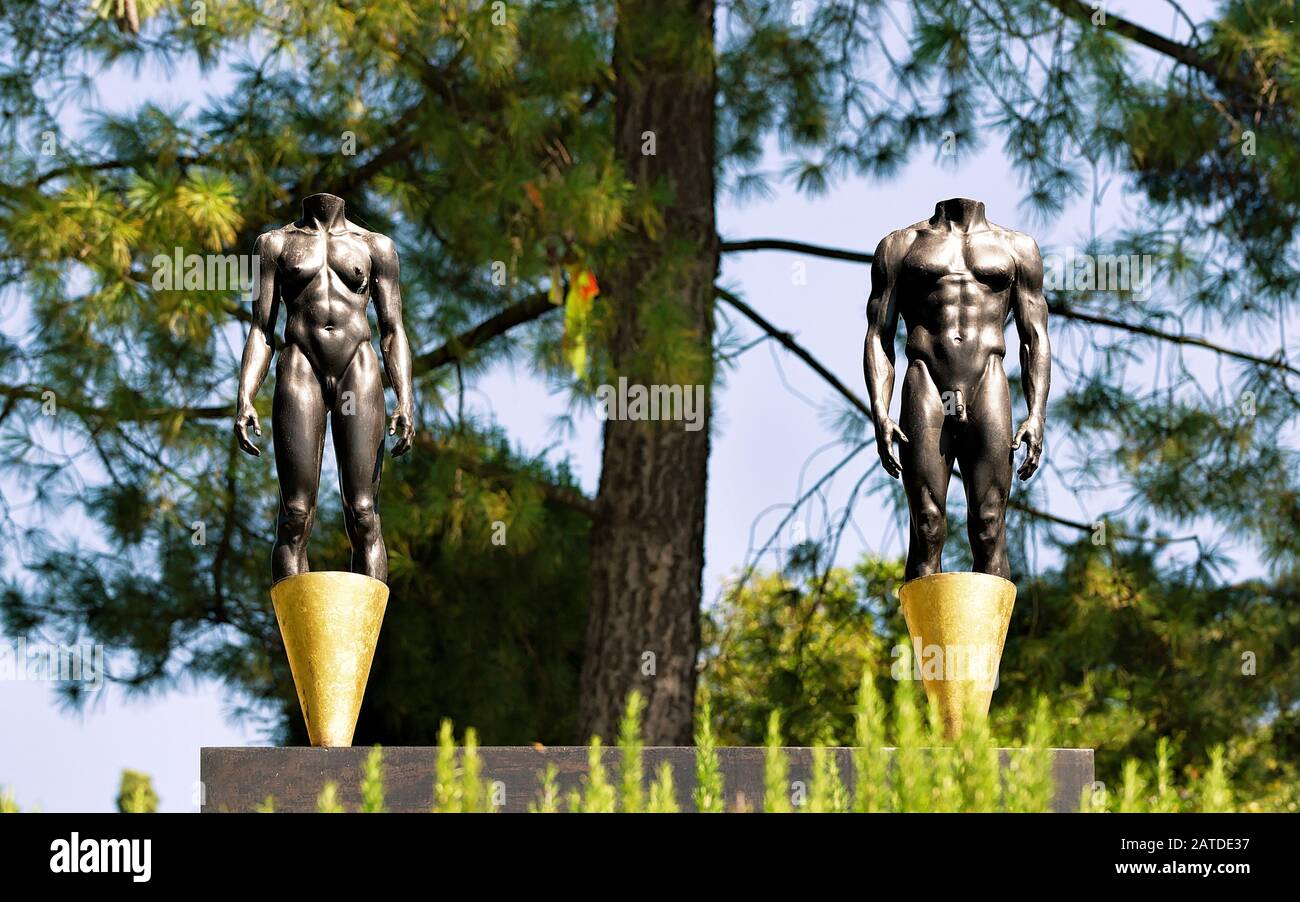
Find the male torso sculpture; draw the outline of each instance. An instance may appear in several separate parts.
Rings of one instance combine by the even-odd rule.
[[[260,257],[258,294],[253,303],[253,319],[241,363],[235,430],[242,449],[255,456],[260,453],[248,432],[262,433],[252,401],[267,375],[273,350],[271,342],[282,301],[287,311],[284,340],[277,367],[272,426],[280,499],[272,566],[274,581],[309,571],[306,549],[316,510],[326,419],[330,418],[353,571],[386,582],[387,560],[377,507],[384,440],[385,400],[379,362],[372,346],[366,307],[374,300],[384,364],[398,402],[387,432],[399,436],[392,453],[396,456],[408,450],[413,439],[414,421],[410,351],[402,323],[398,256],[391,240],[347,221],[342,198],[319,193],[303,200],[300,220],[260,235],[255,250]]]
[[[873,260],[864,361],[880,458],[890,476],[902,476],[910,514],[910,537],[905,577],[909,580],[941,571],[941,552],[946,536],[946,497],[954,461],[959,465],[967,498],[969,537],[975,571],[1010,579],[1005,536],[1005,510],[1010,490],[1014,449],[1028,445],[1018,476],[1027,480],[1040,464],[1050,373],[1050,353],[1040,251],[1032,237],[987,222],[983,203],[958,197],[938,203],[933,218],[891,233],[880,243]],[[1020,337],[1022,381],[1029,414],[1013,435],[1008,384],[1003,365],[1007,316],[1013,316]],[[888,416],[894,381],[894,342],[900,314],[907,330],[905,374],[899,423]]]

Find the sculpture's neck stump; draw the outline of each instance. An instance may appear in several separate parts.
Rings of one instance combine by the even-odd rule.
[[[931,223],[938,227],[947,227],[950,231],[968,232],[986,227],[985,207],[982,202],[966,198],[951,198],[937,203]]]
[[[343,228],[345,221],[345,203],[343,199],[330,194],[320,193],[305,198],[302,203],[302,225],[324,231],[338,231]]]

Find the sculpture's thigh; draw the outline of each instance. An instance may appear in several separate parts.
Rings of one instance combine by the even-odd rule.
[[[359,346],[353,359],[338,383],[331,415],[331,427],[339,473],[341,494],[346,509],[366,508],[373,509],[377,497],[382,461],[386,412],[381,374],[377,356],[371,344],[367,342]]]
[[[903,382],[900,427],[910,441],[900,444],[900,460],[902,464],[902,479],[908,499],[914,541],[920,542],[927,557],[940,551],[943,543],[946,512],[946,496],[953,463],[951,436],[946,426],[942,399],[925,364],[920,361],[911,361]]]
[[[1005,533],[1005,510],[1012,480],[1011,419],[1009,388],[1000,356],[990,358],[974,397],[969,400],[968,420],[957,443],[957,458],[965,486],[967,501],[970,541],[978,566],[981,555],[997,554]]]
[[[326,419],[326,409],[320,384],[310,363],[300,349],[289,344],[281,352],[278,363],[272,414],[273,446],[280,492],[282,517],[287,511],[293,518],[306,517],[308,521],[315,508],[319,481]]]

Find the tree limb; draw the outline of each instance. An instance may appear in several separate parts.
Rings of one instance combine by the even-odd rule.
[[[763,238],[738,241],[722,242],[719,247],[720,253],[768,250],[776,250],[797,253],[806,253],[817,256],[860,263],[870,264],[873,259],[873,254],[856,251],[819,246],[791,240]]]
[[[1105,14],[1105,27],[1143,47],[1170,58],[1227,86],[1253,94],[1259,93],[1259,87],[1253,84],[1239,73],[1193,47],[1170,39],[1107,10]],[[1092,27],[1093,5],[1077,0],[1047,0],[1051,5],[1068,18]]]
[[[1288,363],[1278,354],[1270,358],[1216,344],[1202,337],[1185,335],[1078,310],[1056,299],[1049,303],[1049,311],[1054,315],[1081,322],[1105,326],[1181,345],[1196,347],[1263,367],[1282,370],[1300,376],[1300,369]],[[766,238],[721,243],[721,252],[739,252],[759,250],[777,250],[839,260],[868,264],[872,262],[874,254],[787,240]]]
[[[418,375],[458,360],[462,360],[473,349],[521,324],[537,319],[551,310],[559,309],[550,299],[547,293],[539,291],[506,308],[432,351],[417,356],[413,362],[413,372]]]

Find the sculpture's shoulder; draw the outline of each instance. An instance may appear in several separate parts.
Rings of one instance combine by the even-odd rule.
[[[279,255],[286,245],[292,225],[288,225],[274,228],[260,234],[256,240],[254,248],[255,252],[262,255],[268,255],[273,258]]]
[[[875,259],[888,268],[892,268],[900,263],[920,232],[929,227],[928,221],[923,221],[898,229],[891,232],[880,241],[875,254]]]
[[[989,229],[1013,254],[1021,266],[1041,265],[1041,252],[1035,239],[1026,233],[990,222]]]
[[[396,246],[392,239],[381,233],[368,230],[349,221],[348,226],[348,232],[366,244],[369,248],[373,258],[383,260],[395,260],[397,256]]]

